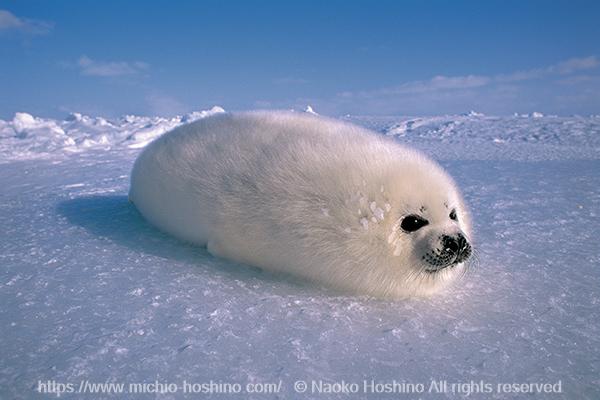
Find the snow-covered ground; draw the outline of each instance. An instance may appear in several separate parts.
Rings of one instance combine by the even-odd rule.
[[[562,393],[542,394],[539,398],[592,399],[600,398],[600,254],[597,235],[600,218],[600,117],[549,117],[539,116],[489,117],[477,114],[420,118],[347,116],[343,118],[416,146],[440,161],[458,181],[472,210],[477,238],[478,264],[460,283],[435,298],[394,301],[337,295],[326,289],[284,279],[209,256],[205,250],[181,243],[151,228],[127,201],[129,171],[137,154],[150,140],[176,125],[222,111],[218,108],[171,119],[128,116],[114,121],[73,114],[63,121],[40,119],[22,113],[0,125],[0,398],[57,398],[37,391],[57,389],[89,390],[92,383],[125,383],[121,395],[63,394],[66,398],[183,398],[184,384],[217,383],[240,384],[243,393],[248,383],[274,383],[279,394],[240,394],[236,398],[376,398],[377,393],[364,393],[364,381],[396,385],[393,398],[455,398],[457,390],[492,390],[469,398],[530,398],[529,394],[504,394],[498,383],[550,383]],[[176,394],[131,394],[127,385],[134,383],[163,384],[145,389],[177,390]],[[359,390],[355,395],[310,393],[320,381],[334,389]],[[309,396],[297,394],[294,382],[307,381]],[[447,380],[446,393],[436,393],[431,381]]]

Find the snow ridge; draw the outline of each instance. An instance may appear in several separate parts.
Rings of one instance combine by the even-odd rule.
[[[106,150],[113,148],[142,148],[155,138],[168,131],[182,124],[187,123],[216,114],[225,112],[223,108],[215,106],[209,110],[197,111],[181,116],[177,116],[170,118],[126,115],[116,120],[110,120],[100,117],[93,117],[76,113],[71,113],[63,120],[59,120],[36,117],[24,112],[16,113],[13,119],[9,121],[0,120],[0,160],[5,159],[11,160],[20,159],[46,158],[55,153],[76,153],[99,149]]]
[[[600,159],[600,120],[597,116],[583,117],[579,116],[567,117],[546,116],[538,112],[503,117],[487,116],[474,110],[464,114],[427,117],[400,117],[346,116],[342,119],[374,130],[420,149],[438,159],[554,160],[567,159]],[[168,118],[127,115],[114,120],[74,113],[61,120],[36,117],[24,112],[16,113],[12,120],[0,120],[0,163],[18,160],[60,157],[94,151],[121,151],[141,149],[157,137],[179,125],[224,112],[223,108],[216,106],[211,109]],[[303,112],[317,114],[310,105]]]

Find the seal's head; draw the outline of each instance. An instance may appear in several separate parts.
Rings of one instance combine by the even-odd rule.
[[[399,224],[402,235],[408,235],[407,242],[412,242],[413,252],[421,258],[421,262],[415,264],[425,272],[431,274],[439,272],[445,269],[454,267],[466,261],[471,255],[471,245],[459,225],[456,207],[449,210],[446,204],[447,216],[441,218],[437,215],[426,215],[427,207],[420,207],[420,213],[406,215],[401,219]]]
[[[420,159],[412,166],[405,166],[397,187],[397,194],[393,197],[396,201],[395,208],[398,210],[388,238],[390,260],[396,259],[398,263],[390,262],[397,267],[398,279],[413,294],[430,295],[465,272],[472,255],[471,232],[470,218],[461,196],[452,179],[436,164],[427,160]]]

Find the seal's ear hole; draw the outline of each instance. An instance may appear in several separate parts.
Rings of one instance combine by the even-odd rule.
[[[409,215],[405,217],[401,222],[400,226],[404,231],[409,232],[413,232],[429,224],[429,221],[425,219],[418,215]]]
[[[450,219],[456,221],[457,219],[456,209],[454,209],[450,212],[449,217]]]

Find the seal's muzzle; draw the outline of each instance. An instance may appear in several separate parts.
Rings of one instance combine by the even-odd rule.
[[[434,272],[439,271],[447,267],[461,263],[468,259],[472,252],[471,247],[467,240],[462,233],[458,233],[456,236],[444,235],[439,238],[442,246],[441,250],[434,249],[423,256],[423,259],[429,263],[434,268],[428,268],[427,272]]]

